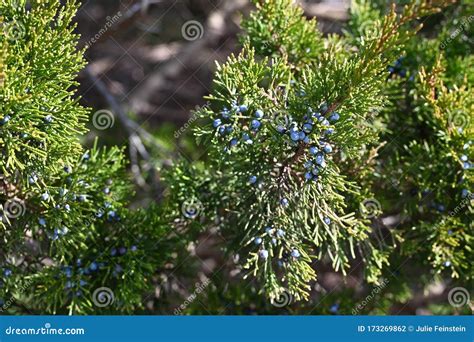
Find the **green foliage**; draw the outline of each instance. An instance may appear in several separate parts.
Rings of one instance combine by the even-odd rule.
[[[151,206],[147,209],[133,210],[127,209],[134,193],[124,168],[126,164],[121,148],[99,148],[96,142],[92,149],[87,151],[80,145],[79,134],[84,133],[88,110],[82,107],[75,96],[76,74],[84,65],[82,51],[76,51],[77,36],[71,23],[78,7],[76,1],[69,1],[62,5],[57,1],[37,1],[27,5],[26,1],[0,1],[1,26],[4,33],[0,38],[1,63],[0,114],[1,186],[0,237],[2,244],[0,255],[1,274],[0,293],[2,312],[81,313],[100,312],[102,301],[110,300],[96,290],[106,288],[115,296],[105,312],[130,312],[142,306],[142,295],[151,289],[153,274],[157,266],[168,259],[171,248],[157,248],[158,244],[165,247],[170,239],[164,240],[168,233],[167,225],[160,218],[162,209]]]
[[[414,1],[387,7],[383,1],[354,0],[345,34],[322,37],[315,20],[304,19],[303,11],[289,0],[256,1],[256,10],[243,22],[242,51],[218,66],[207,105],[196,111],[194,134],[202,160],[191,162],[177,158],[171,168],[160,168],[166,194],[160,204],[133,210],[133,188],[127,177],[125,156],[120,148],[100,148],[97,141],[89,151],[81,146],[79,136],[84,133],[88,111],[77,102],[75,74],[84,66],[82,51],[77,51],[72,19],[79,5],[74,1],[60,2],[49,0],[35,2],[0,0],[1,25],[5,34],[0,37],[0,140],[2,181],[0,235],[3,246],[0,255],[0,300],[14,299],[5,310],[12,313],[26,311],[68,314],[137,312],[143,308],[143,298],[165,274],[164,269],[193,259],[187,251],[202,234],[219,236],[225,264],[240,276],[229,280],[228,267],[222,267],[210,277],[205,303],[193,302],[183,313],[277,313],[278,300],[301,301],[285,308],[287,313],[358,313],[386,313],[395,304],[406,304],[412,295],[414,273],[423,286],[442,280],[468,287],[474,275],[470,262],[473,258],[472,152],[474,100],[472,47],[469,43],[474,25],[467,25],[473,14],[470,4],[460,4],[443,9],[459,19],[423,30],[416,20],[435,17],[446,2]],[[345,276],[360,269],[369,285],[363,294],[348,289],[314,298],[318,273],[328,268]],[[100,304],[104,287],[115,299],[104,308]],[[195,269],[189,267],[181,276],[191,279]],[[399,219],[387,226],[381,217]],[[451,312],[447,307],[436,307],[437,312]],[[408,261],[417,271],[406,268]]]

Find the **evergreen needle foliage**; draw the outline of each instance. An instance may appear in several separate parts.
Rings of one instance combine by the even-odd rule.
[[[193,131],[199,148],[207,152],[202,161],[175,160],[173,167],[161,170],[168,193],[163,202],[146,209],[130,210],[133,190],[127,176],[124,156],[119,148],[99,148],[97,143],[88,151],[82,147],[78,136],[86,132],[87,110],[77,102],[74,77],[84,65],[81,51],[77,51],[72,19],[79,5],[75,2],[0,0],[2,35],[0,39],[0,138],[2,182],[0,236],[2,240],[0,299],[15,298],[11,313],[22,309],[71,314],[98,312],[97,304],[92,300],[95,289],[111,288],[115,299],[105,312],[132,312],[142,307],[143,295],[152,289],[154,275],[203,232],[219,232],[225,254],[244,275],[237,285],[222,284],[226,267],[215,273],[208,291],[208,310],[221,311],[223,303],[268,300],[274,302],[286,295],[299,301],[303,313],[320,269],[327,265],[345,275],[361,267],[367,282],[387,289],[366,311],[386,313],[391,304],[410,300],[413,283],[404,267],[408,261],[416,266],[423,286],[442,278],[468,288],[473,279],[472,153],[474,97],[472,45],[466,40],[452,38],[452,30],[472,38],[474,25],[464,25],[461,33],[457,21],[431,28],[431,35],[425,34],[419,21],[438,16],[441,9],[450,11],[451,17],[472,18],[472,5],[423,0],[387,7],[383,1],[354,0],[345,34],[322,36],[315,20],[307,20],[292,0],[255,0],[256,10],[243,22],[242,51],[217,67],[209,103],[196,111],[198,119]],[[336,301],[348,313],[355,305],[349,292]],[[395,225],[384,224],[381,214],[398,218]],[[201,312],[196,303],[187,312]]]

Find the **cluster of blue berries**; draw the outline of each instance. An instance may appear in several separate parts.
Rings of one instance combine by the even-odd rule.
[[[404,57],[399,57],[395,62],[393,66],[391,64],[388,68],[388,70],[390,74],[390,76],[394,75],[398,75],[401,77],[405,77],[406,75],[406,70],[402,67],[402,63],[404,59]]]
[[[462,155],[460,158],[461,161],[463,165],[463,169],[467,170],[471,168],[471,164],[469,160],[467,155]]]
[[[75,265],[76,266],[63,266],[61,272],[67,279],[64,290],[67,291],[70,297],[74,296],[79,297],[83,295],[81,288],[88,284],[88,281],[84,279],[85,276],[89,276],[97,272],[100,268],[105,267],[105,263],[98,263],[94,261],[90,263],[87,267],[84,267],[83,263],[81,259],[77,259]]]
[[[286,234],[284,230],[280,228],[276,229],[272,227],[266,227],[265,230],[266,234],[271,240],[271,244],[276,246],[278,243],[278,239],[283,238]],[[269,254],[268,250],[263,247],[263,237],[255,237],[254,240],[255,245],[262,247],[258,252],[260,258],[265,260],[268,258]],[[295,248],[291,250],[290,254],[294,259],[298,259],[301,255],[298,249]]]
[[[249,111],[248,107],[244,104],[240,104],[240,105],[235,102],[233,102],[231,110],[224,108],[220,113],[221,117],[213,120],[213,126],[218,132],[222,137],[230,135],[229,143],[230,147],[236,146],[239,142],[239,138],[231,136],[234,131],[234,127],[229,121],[233,116],[239,113],[245,113]],[[254,117],[250,123],[250,131],[242,133],[242,141],[247,144],[252,144],[251,132],[257,132],[261,127],[262,123],[261,119],[264,117],[264,113],[261,109],[255,110]]]
[[[120,215],[113,208],[111,203],[109,202],[104,202],[104,207],[99,209],[96,213],[95,215],[97,218],[101,218],[105,217],[107,221],[112,223],[115,222],[119,222],[121,219]]]

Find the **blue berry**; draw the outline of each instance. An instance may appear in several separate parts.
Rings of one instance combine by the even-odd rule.
[[[87,283],[88,282],[84,280],[80,280],[79,283],[80,286],[85,286]]]
[[[324,133],[324,134],[329,135],[333,134],[334,133],[334,129],[333,128],[329,128],[325,130]]]
[[[325,153],[331,153],[332,151],[332,146],[329,144],[325,144],[323,149]]]
[[[237,145],[238,141],[238,140],[237,138],[233,138],[232,140],[231,138],[230,145],[232,147],[233,147]]]
[[[466,169],[470,169],[470,165],[471,166],[469,162],[464,162],[463,164],[463,168]]]
[[[303,125],[303,131],[307,133],[310,133],[312,130],[313,126],[311,124],[307,123]]]
[[[224,135],[225,135],[226,131],[226,130],[225,126],[220,126],[218,129],[219,134]]]
[[[311,141],[310,140],[309,136],[306,136],[303,140],[305,144],[310,144]]]
[[[451,266],[451,262],[449,260],[444,263],[445,267],[450,267]]]
[[[251,184],[255,184],[257,181],[257,177],[253,175],[249,177],[249,183]]]
[[[41,226],[46,226],[46,221],[45,219],[41,217],[38,221]]]
[[[324,155],[321,153],[317,153],[315,159],[316,164],[321,165],[323,163],[324,159]]]
[[[462,155],[460,159],[465,162],[466,160],[467,162],[468,158],[466,155]]]
[[[324,119],[321,121],[322,125],[327,126],[331,125],[330,124],[328,120],[326,119]]]
[[[467,189],[463,189],[461,192],[461,194],[462,198],[466,198],[469,194],[469,191]]]
[[[299,133],[296,131],[292,131],[290,134],[290,136],[291,140],[296,141],[298,141],[300,136],[299,137]]]
[[[3,273],[5,277],[10,277],[12,275],[12,271],[9,269],[4,269]]]
[[[285,233],[282,229],[278,229],[277,231],[277,235],[278,237],[282,237],[286,234]]]
[[[437,208],[439,212],[444,212],[445,210],[445,206],[441,204],[438,204]]]
[[[52,122],[53,120],[53,119],[52,115],[48,115],[44,118],[44,122],[48,124]]]
[[[116,256],[117,254],[117,249],[116,248],[112,248],[110,252],[111,257],[112,256]]]
[[[306,134],[302,131],[301,130],[298,134],[299,141],[300,140],[304,140],[306,138]]]
[[[233,131],[233,127],[230,125],[229,125],[225,127],[225,132],[228,133],[232,133]]]
[[[339,120],[340,118],[340,117],[339,113],[335,112],[333,112],[329,118],[329,121],[334,122]]]
[[[304,164],[304,168],[307,169],[308,169],[312,168],[313,164],[311,161],[306,161]]]
[[[249,134],[245,133],[244,133],[242,137],[244,142],[247,144],[252,144],[253,142],[250,137]]]
[[[133,252],[137,251],[138,248],[136,247],[138,246],[132,245],[130,248],[131,251]]]
[[[3,117],[0,121],[0,126],[2,126],[9,122],[11,118],[9,115],[7,115]]]
[[[255,112],[255,117],[259,119],[263,118],[264,114],[262,110],[260,110],[260,109]]]
[[[276,129],[279,133],[285,133],[286,130],[285,127],[281,126],[283,125],[278,125]]]
[[[316,155],[318,152],[319,151],[317,147],[313,146],[312,145],[309,149],[309,151],[311,154]]]
[[[318,175],[319,173],[319,169],[317,167],[313,167],[311,171],[314,175]]]
[[[268,251],[263,249],[264,250],[260,250],[259,253],[260,258],[265,259],[267,259],[269,255]]]
[[[34,175],[29,176],[28,180],[29,184],[33,184],[37,182],[38,178],[37,176],[33,174]]]
[[[289,205],[289,203],[288,199],[284,198],[280,200],[280,202],[282,206],[286,206],[285,207]]]
[[[253,121],[252,119],[251,125],[252,129],[256,130],[260,128],[261,124],[262,123],[258,120],[254,119]]]
[[[258,237],[257,236],[254,240],[254,242],[256,245],[260,245],[262,242],[262,238]]]
[[[310,172],[306,172],[305,175],[305,179],[307,180],[311,180],[313,178],[313,174]]]
[[[222,122],[220,119],[215,119],[213,122],[213,126],[216,128],[220,126]]]
[[[339,309],[339,304],[335,304],[331,306],[329,310],[332,314],[334,314],[338,313]]]
[[[67,267],[64,267],[63,273],[65,274],[67,278],[73,277],[72,276],[72,268],[69,266],[65,266]]]
[[[96,262],[92,262],[90,266],[89,267],[90,270],[92,271],[96,271],[98,268],[99,267]]]
[[[267,227],[266,226],[265,231],[267,234],[271,234],[272,232],[272,227]]]
[[[122,255],[126,254],[127,250],[127,248],[125,247],[120,247],[118,251],[120,255]]]
[[[325,103],[323,103],[320,107],[320,111],[325,113],[326,111],[327,113],[328,107],[326,103]]]
[[[47,193],[43,193],[41,196],[42,200],[47,201],[49,198],[49,194]]]
[[[70,205],[69,204],[65,204],[64,207],[64,208],[66,211],[70,211]]]
[[[448,232],[448,235],[452,235],[453,234],[452,230],[448,230],[447,234]]]
[[[242,112],[242,113],[247,111],[248,109],[249,108],[245,105],[240,105],[239,107],[239,111]]]
[[[293,249],[291,252],[291,256],[295,258],[299,258],[301,254],[300,253],[297,249]]]
[[[87,196],[85,195],[79,195],[78,197],[78,201],[81,202],[86,202],[87,200]]]
[[[228,119],[231,115],[231,113],[226,109],[224,109],[221,113],[221,114],[224,119]]]
[[[331,219],[329,217],[325,217],[324,220],[325,224],[329,225],[331,223]]]
[[[63,166],[65,167],[63,168],[66,173],[71,173],[72,172],[72,168],[71,167],[66,165],[67,166]]]
[[[107,187],[103,189],[104,194],[108,195],[108,193],[109,195],[111,191],[110,188]]]

